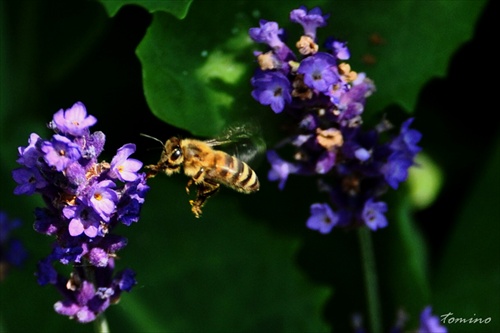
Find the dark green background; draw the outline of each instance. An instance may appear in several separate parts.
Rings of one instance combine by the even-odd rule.
[[[230,122],[251,119],[262,124],[263,134],[270,147],[280,136],[279,125],[284,119],[251,99],[249,80],[255,67],[252,51],[260,48],[241,36],[261,18],[277,21],[288,30],[292,41],[301,30],[288,22],[288,13],[302,2],[195,1],[187,8],[185,2],[143,2],[144,6],[130,5],[120,8],[121,2],[70,1],[1,1],[0,14],[1,31],[0,160],[0,209],[25,223],[15,234],[27,247],[31,256],[22,269],[13,271],[0,285],[0,331],[89,332],[93,325],[81,325],[55,313],[52,306],[60,297],[52,287],[39,287],[33,275],[36,262],[48,254],[53,239],[33,232],[33,209],[42,204],[38,197],[13,196],[14,183],[9,173],[16,167],[17,146],[26,146],[30,132],[51,136],[45,125],[56,111],[81,100],[99,121],[92,129],[103,131],[108,138],[102,158],[109,161],[119,147],[128,142],[137,143],[136,157],[147,163],[156,163],[160,152],[157,144],[138,135],[143,132],[164,140],[173,134],[213,135]],[[490,325],[447,325],[450,332],[494,332],[500,330],[499,206],[500,140],[496,112],[497,36],[492,32],[498,29],[498,3],[494,1],[349,1],[307,2],[309,9],[318,4],[331,15],[329,27],[318,30],[321,38],[332,35],[349,41],[352,69],[365,72],[376,81],[377,92],[368,99],[366,114],[368,124],[386,113],[396,123],[413,113],[416,127],[423,133],[422,146],[441,174],[442,186],[431,204],[417,210],[407,185],[383,198],[389,203],[389,227],[373,234],[379,276],[384,327],[390,327],[400,306],[410,314],[409,329],[418,326],[418,315],[425,305],[432,304],[436,315],[452,312],[458,317],[492,317]],[[358,241],[354,231],[335,230],[325,237],[304,227],[311,203],[327,200],[316,192],[315,179],[291,177],[283,193],[266,180],[267,162],[255,168],[262,182],[262,190],[251,197],[224,190],[208,203],[200,220],[190,214],[184,177],[157,177],[149,182],[151,187],[139,223],[116,230],[129,238],[129,245],[119,253],[118,266],[136,270],[139,284],[106,312],[111,332],[223,331],[254,332],[347,332],[353,311],[367,316]],[[369,35],[378,33],[385,39],[382,45],[369,44]],[[361,60],[366,53],[376,58],[376,64],[368,65]],[[161,3],[170,13],[149,7]]]

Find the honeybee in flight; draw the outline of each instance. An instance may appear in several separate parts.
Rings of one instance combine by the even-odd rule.
[[[250,159],[255,155],[259,147],[250,147],[243,151],[239,158],[221,150],[217,150],[215,147],[225,144],[231,143],[235,140],[250,139],[250,135],[244,127],[236,127],[227,131],[225,135],[218,139],[205,140],[189,139],[183,139],[174,136],[166,141],[160,159],[157,164],[146,166],[149,171],[148,178],[154,177],[157,173],[163,172],[170,176],[181,171],[190,178],[186,186],[186,190],[189,195],[189,187],[194,184],[197,186],[197,194],[195,199],[189,201],[192,211],[198,219],[201,215],[203,207],[207,200],[217,192],[222,184],[241,193],[249,194],[258,191],[260,187],[258,177],[254,170],[241,159]],[[146,137],[162,142],[154,137],[142,134]]]

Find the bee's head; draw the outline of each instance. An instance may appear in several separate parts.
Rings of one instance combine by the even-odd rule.
[[[180,146],[180,139],[176,137],[171,137],[165,144],[164,149],[159,162],[165,168],[165,172],[168,174],[179,171],[180,167],[184,160],[183,152]]]

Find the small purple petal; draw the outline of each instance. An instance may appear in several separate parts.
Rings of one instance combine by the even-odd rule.
[[[387,204],[384,202],[374,202],[373,199],[369,199],[365,204],[362,214],[362,218],[365,223],[371,230],[375,230],[386,227],[388,224],[387,220],[384,214],[387,210]]]
[[[252,40],[256,41],[255,42],[268,44],[271,48],[278,49],[284,46],[284,44],[279,37],[279,35],[281,32],[277,23],[275,22],[260,20],[259,25],[261,26],[258,28],[249,28],[249,34]]]
[[[276,113],[282,112],[286,104],[289,104],[292,100],[290,83],[286,76],[280,72],[259,72],[252,78],[251,82],[255,89],[251,93],[253,98],[263,105],[270,105],[272,110]]]
[[[420,326],[416,333],[446,333],[448,332],[447,328],[441,325],[438,317],[432,315],[432,308],[428,305],[422,312],[420,318]]]
[[[19,195],[32,195],[37,189],[41,189],[48,185],[46,181],[41,174],[38,169],[34,168],[19,168],[12,171],[12,176],[15,182],[18,184],[14,190],[14,194]]]
[[[46,141],[42,143],[41,150],[45,153],[44,158],[48,165],[54,167],[58,171],[62,171],[72,162],[78,160],[81,156],[78,145],[77,145],[67,138],[63,136],[55,134],[51,141]]]
[[[53,126],[62,133],[68,134],[76,136],[82,136],[88,132],[88,128],[93,125],[98,121],[95,117],[91,115],[87,116],[87,112],[85,107],[83,103],[77,101],[71,108],[66,110],[67,111],[60,110],[54,115],[53,120]]]
[[[69,224],[68,227],[69,234],[72,236],[78,236],[83,233],[84,229],[84,227],[82,221],[78,219],[72,219]]]
[[[311,205],[311,215],[306,223],[307,227],[313,230],[317,230],[321,233],[325,234],[330,232],[337,223],[339,219],[338,215],[334,213],[328,204],[324,203],[315,203]]]
[[[92,248],[89,254],[89,260],[91,264],[97,267],[106,267],[108,263],[109,257],[107,253],[101,248]]]
[[[141,161],[134,159],[127,159],[131,154],[135,152],[136,148],[135,144],[127,144],[118,149],[117,154],[113,158],[110,165],[110,176],[113,178],[117,178],[122,181],[127,182],[132,182],[136,180],[138,176],[136,171],[139,171],[143,164]]]
[[[281,159],[275,151],[271,150],[267,152],[267,158],[272,168],[268,174],[268,178],[270,181],[274,181],[278,180],[279,182],[278,188],[282,191],[284,187],[289,174],[296,173],[299,168],[295,165],[291,163],[285,161]]]
[[[329,18],[329,14],[323,15],[321,9],[318,7],[314,8],[308,12],[306,6],[302,6],[298,9],[292,10],[290,14],[290,19],[292,22],[301,24],[304,29],[304,35],[307,35],[314,39],[316,38],[316,31],[318,27],[323,27],[328,23],[325,21]]]
[[[335,84],[340,81],[340,78],[336,66],[336,60],[331,54],[319,52],[314,55],[306,58],[300,63],[297,73],[304,75],[304,82],[307,86],[320,92],[326,92]]]

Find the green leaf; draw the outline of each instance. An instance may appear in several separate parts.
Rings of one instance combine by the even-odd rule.
[[[152,13],[159,11],[163,11],[171,14],[180,19],[183,19],[187,14],[190,5],[193,0],[158,0],[154,1],[148,0],[99,0],[103,4],[107,11],[109,16],[114,16],[119,10],[122,6],[129,5],[137,5],[143,7]]]
[[[247,28],[250,22],[242,16],[230,11],[231,6],[226,6],[227,2],[213,1],[196,3],[188,17],[182,22],[162,13],[155,13],[152,25],[138,48],[137,53],[143,67],[144,89],[146,98],[153,113],[162,120],[178,127],[188,130],[197,135],[212,136],[220,132],[230,120],[241,116],[242,107],[233,108],[238,102],[234,87],[243,83],[246,87],[245,93],[250,95],[248,64],[251,60],[250,40],[247,35]],[[246,54],[247,62],[239,59]],[[219,13],[216,15],[206,15],[207,12]]]
[[[500,302],[500,265],[497,257],[500,252],[500,244],[498,240],[500,233],[500,211],[499,198],[500,183],[498,173],[500,169],[500,136],[497,136],[490,159],[484,166],[484,170],[471,192],[463,207],[455,226],[455,230],[450,230],[450,238],[435,279],[434,290],[434,302],[442,315],[450,313],[452,318],[491,318],[491,324],[473,324],[445,323],[451,332],[500,332],[500,323],[497,319]]]
[[[342,1],[333,3],[324,9],[332,13],[331,24],[327,31],[321,34],[333,34],[348,41],[351,54],[351,65],[355,71],[366,72],[367,76],[374,80],[377,90],[367,101],[368,109],[380,111],[392,103],[397,103],[410,112],[414,110],[421,87],[431,78],[443,76],[446,72],[450,58],[462,44],[472,37],[474,25],[481,11],[485,6],[486,1],[451,1],[447,0],[425,1],[416,0],[408,1],[381,1]],[[370,65],[369,57],[375,62]],[[378,35],[379,42],[375,41]]]
[[[251,89],[249,79],[256,65],[252,55],[252,50],[263,50],[264,46],[251,43],[247,35],[248,28],[258,26],[259,18],[276,21],[288,31],[288,44],[292,47],[302,31],[298,25],[289,22],[288,13],[303,3],[293,2],[234,1],[229,6],[227,1],[201,1],[193,3],[189,16],[183,21],[174,20],[169,16],[156,13],[151,27],[137,51],[143,67],[144,89],[148,104],[157,117],[173,125],[190,131],[194,134],[207,136],[216,134],[229,122],[248,118],[246,108],[258,109],[258,103],[249,97]],[[461,44],[471,37],[474,24],[486,1],[418,1],[338,1],[334,2],[316,1],[308,3],[308,7],[321,6],[324,12],[332,14],[327,27],[318,29],[318,40],[321,44],[329,35],[348,41],[351,52],[350,62],[354,71],[363,71],[375,81],[378,91],[367,100],[367,110],[380,111],[392,103],[399,103],[409,111],[413,110],[422,85],[432,78],[444,74],[451,56]],[[371,64],[366,63],[369,57],[376,60]],[[264,117],[257,113],[257,119]]]

